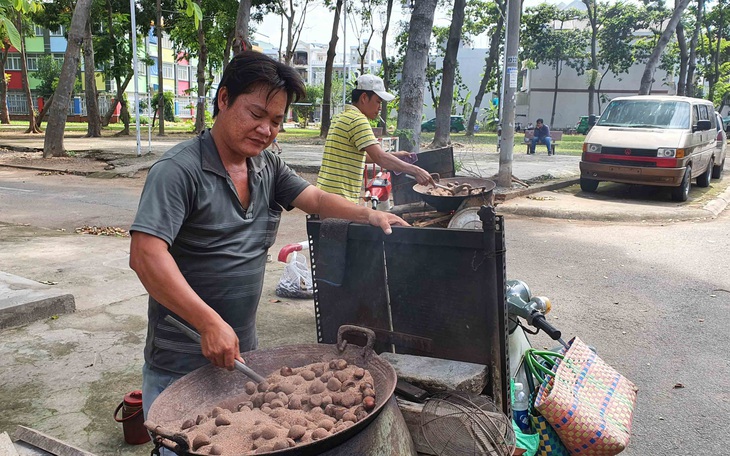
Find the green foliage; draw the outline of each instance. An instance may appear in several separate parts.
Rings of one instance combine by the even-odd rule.
[[[324,93],[324,89],[323,85],[319,85],[315,86],[311,85],[306,85],[306,98],[301,102],[293,106],[294,113],[299,118],[299,123],[306,127],[312,115],[322,103]]]
[[[542,4],[533,8],[527,8],[522,20],[521,43],[523,50],[522,57],[532,60],[536,65],[547,64],[560,73],[563,63],[575,69],[579,74],[583,74],[589,41],[587,30],[569,27],[568,23],[575,20],[581,20],[585,17],[585,13],[573,8],[565,10],[559,10],[556,5]],[[555,29],[551,24],[556,24]]]
[[[58,84],[58,79],[61,73],[61,65],[54,59],[52,55],[45,55],[38,58],[38,69],[34,75],[36,79],[40,80],[40,84],[36,88],[40,96],[46,98],[50,97],[55,91]],[[77,80],[79,86],[81,82]]]
[[[165,121],[174,122],[174,94],[171,92],[163,91],[164,107],[164,117]],[[159,91],[153,96],[151,101],[152,105],[156,110],[159,105]]]

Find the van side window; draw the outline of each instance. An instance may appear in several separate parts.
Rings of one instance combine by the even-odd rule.
[[[700,120],[699,110],[699,106],[697,105],[693,105],[693,112],[692,125],[695,126],[697,125],[699,118]]]
[[[699,105],[699,111],[700,117],[699,115],[700,120],[709,120],[709,115],[708,110],[706,105]]]

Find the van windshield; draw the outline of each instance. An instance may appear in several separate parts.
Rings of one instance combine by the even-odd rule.
[[[614,100],[606,108],[597,124],[601,126],[617,126],[633,128],[690,129],[690,106],[689,102],[679,101],[637,100]]]

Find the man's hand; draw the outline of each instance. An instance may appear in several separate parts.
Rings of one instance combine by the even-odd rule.
[[[226,323],[221,319],[219,323],[205,328],[201,330],[201,349],[203,354],[213,365],[230,370],[234,370],[234,360],[237,359],[242,362],[244,361],[240,354],[239,347],[239,340],[235,332],[230,325]]]
[[[414,169],[408,171],[408,174],[412,174],[418,183],[425,186],[435,186],[435,182],[433,178],[427,171],[422,168],[415,166],[413,166]]]
[[[410,159],[411,153],[407,151],[395,151],[397,152],[392,152],[392,155],[402,160]]]
[[[391,234],[392,232],[391,225],[399,226],[411,226],[406,221],[394,214],[386,212],[369,209],[366,209],[369,211],[368,222],[371,226],[381,227],[386,234]]]

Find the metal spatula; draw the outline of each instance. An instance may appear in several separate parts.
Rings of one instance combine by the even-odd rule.
[[[201,336],[194,330],[179,321],[170,315],[165,316],[165,321],[166,321],[179,329],[184,334],[192,340],[201,344]],[[263,382],[267,379],[254,371],[245,364],[237,360],[234,359],[235,369],[241,372],[257,383]]]

